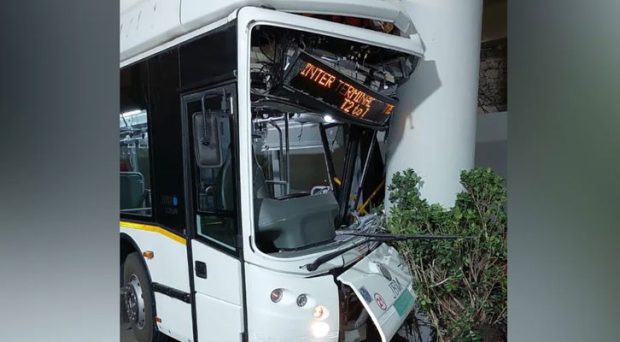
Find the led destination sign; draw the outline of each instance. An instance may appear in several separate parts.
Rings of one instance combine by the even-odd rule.
[[[300,53],[285,77],[285,85],[300,93],[311,96],[315,100],[328,107],[334,112],[342,117],[363,122],[368,125],[384,126],[392,113],[397,102],[394,100],[373,91],[304,53]]]

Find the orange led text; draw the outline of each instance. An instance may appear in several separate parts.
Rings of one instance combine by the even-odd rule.
[[[300,75],[308,78],[318,84],[322,86],[330,89],[332,85],[336,78],[336,77],[332,75],[326,71],[310,63],[306,63],[305,67],[303,69],[300,73]]]

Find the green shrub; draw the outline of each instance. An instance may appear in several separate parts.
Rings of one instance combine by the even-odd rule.
[[[391,207],[387,222],[387,228],[391,233],[405,234],[457,235],[469,238],[448,241],[443,240],[402,242],[397,245],[408,263],[414,277],[414,286],[421,310],[428,316],[439,341],[477,341],[488,340],[490,332],[499,333],[505,340],[506,322],[507,279],[506,270],[507,255],[506,232],[506,192],[501,178],[488,169],[475,169],[462,172],[460,179],[464,190],[458,194],[454,208],[446,209],[437,204],[429,204],[420,196],[421,179],[412,169],[396,174],[388,188]]]

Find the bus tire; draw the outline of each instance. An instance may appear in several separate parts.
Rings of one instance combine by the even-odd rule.
[[[126,286],[128,291],[125,297],[125,311],[126,316],[129,320],[134,336],[138,342],[155,342],[159,341],[159,333],[155,324],[154,301],[154,297],[148,275],[142,260],[142,256],[137,252],[133,252],[128,255],[125,261],[123,269],[123,286]]]

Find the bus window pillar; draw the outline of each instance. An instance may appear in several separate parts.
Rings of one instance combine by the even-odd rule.
[[[482,0],[406,0],[406,10],[412,19],[415,31],[421,36],[425,49],[425,54],[411,78],[399,91],[399,107],[391,121],[388,139],[387,185],[391,182],[392,174],[412,167],[424,181],[421,193],[430,203],[439,203],[446,207],[453,206],[456,195],[461,189],[459,181],[460,171],[474,167],[478,77],[482,12]]]

